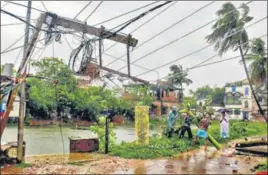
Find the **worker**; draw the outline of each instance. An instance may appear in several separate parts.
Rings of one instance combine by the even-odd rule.
[[[177,116],[178,118],[177,111],[177,107],[175,106],[174,105],[168,114],[167,121],[167,126],[168,124],[167,129],[167,136],[170,138],[171,137],[173,132],[174,132],[174,127],[176,120]]]
[[[192,135],[191,126],[191,122],[192,120],[190,116],[189,112],[185,112],[185,117],[184,124],[181,129],[182,129],[180,134],[180,138],[183,138],[186,131],[187,131],[188,135],[188,139],[191,140],[193,136]]]

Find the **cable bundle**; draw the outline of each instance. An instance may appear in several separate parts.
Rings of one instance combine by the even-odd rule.
[[[93,51],[93,47],[91,43],[93,41],[97,41],[93,39],[90,39],[90,40],[82,42],[79,47],[75,49],[71,52],[69,62],[69,66],[72,71],[77,74],[81,74],[85,72],[87,69],[87,67],[90,63],[92,57]],[[81,61],[78,60],[78,57],[79,53],[83,50]],[[76,62],[80,62],[78,68],[79,66],[78,70],[75,70],[75,65],[78,63]]]

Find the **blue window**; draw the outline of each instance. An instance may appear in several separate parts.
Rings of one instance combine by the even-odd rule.
[[[245,89],[245,95],[247,96],[249,93],[249,88],[247,86]]]
[[[231,86],[232,90],[232,93],[236,92],[236,86],[234,85]]]

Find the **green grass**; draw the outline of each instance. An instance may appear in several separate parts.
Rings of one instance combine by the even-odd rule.
[[[266,160],[262,162],[256,167],[256,172],[267,171],[268,171],[268,167],[267,160]]]
[[[32,166],[32,165],[28,163],[19,163],[21,164],[16,164],[16,167],[21,168],[33,167]]]
[[[180,139],[175,136],[173,138],[169,139],[163,136],[164,137],[151,137],[149,145],[138,145],[134,143],[127,143],[123,142],[120,144],[115,145],[112,149],[110,154],[116,156],[127,158],[150,159],[170,156],[177,155],[180,153],[192,150],[199,148],[199,146],[194,145],[186,139]],[[251,136],[262,136],[267,134],[267,127],[266,123],[250,122],[234,121],[230,121],[230,136],[228,139],[224,139],[220,138],[220,125],[218,121],[213,121],[211,126],[210,126],[208,131],[219,143],[223,144],[235,139],[245,138]],[[204,140],[200,140],[200,145],[204,145]],[[193,134],[195,134],[197,130],[192,130]]]

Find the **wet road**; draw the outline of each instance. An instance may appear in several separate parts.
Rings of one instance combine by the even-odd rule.
[[[69,173],[82,174],[155,174],[232,174],[233,170],[232,164],[236,161],[238,161],[238,174],[252,174],[251,169],[261,161],[265,160],[265,158],[242,156],[231,156],[228,154],[234,150],[231,148],[221,151],[217,151],[213,148],[209,148],[209,151],[205,152],[203,149],[181,154],[181,155],[170,158],[165,158],[154,160],[136,160],[124,159],[97,154],[74,154],[62,156],[40,156],[28,157],[26,161],[34,166],[27,168],[18,168],[10,167],[2,170],[3,174],[17,173],[30,174],[28,173],[41,174],[65,174]]]

